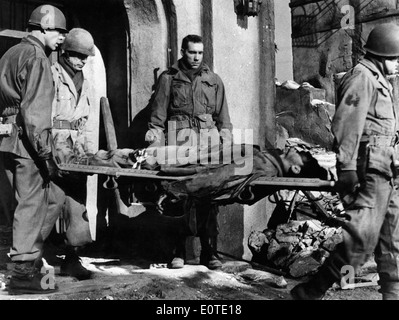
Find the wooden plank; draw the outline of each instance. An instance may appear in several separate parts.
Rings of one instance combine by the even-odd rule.
[[[109,176],[117,178],[122,176],[126,177],[137,178],[141,178],[163,180],[182,180],[187,178],[187,176],[166,176],[161,175],[159,171],[145,170],[124,168],[120,168],[100,166],[95,166],[79,164],[57,164],[60,170],[68,171],[85,173],[90,174],[97,174]]]
[[[316,3],[323,1],[325,0],[293,0],[289,5],[290,8],[294,8],[302,6],[309,4]]]
[[[213,19],[212,0],[201,0],[201,18],[202,32],[204,44],[204,59],[210,68],[212,71],[214,67],[214,62],[213,57],[214,59],[213,36]]]
[[[7,29],[0,29],[0,36],[8,37],[13,38],[21,38],[21,39],[25,37],[30,33],[22,31]]]
[[[100,100],[101,111],[103,118],[107,143],[107,149],[110,150],[116,150],[117,148],[117,142],[114,123],[111,112],[109,103],[108,98],[104,97],[103,96]]]
[[[260,123],[258,135],[259,139],[259,144],[262,150],[266,149],[268,140],[274,147],[276,140],[276,125],[275,106],[276,102],[275,69],[275,27],[274,4],[274,0],[264,1],[260,7],[259,20],[260,27],[259,30],[259,42],[260,46],[259,51],[260,56],[259,67],[260,80],[259,83],[259,110],[254,110],[259,112],[259,123]]]
[[[140,169],[120,168],[99,166],[95,166],[79,164],[58,164],[59,168],[62,170],[95,174],[99,174],[117,177],[125,176],[123,177],[142,178],[165,180],[183,180],[192,178],[192,176],[172,176],[162,175],[159,171]],[[311,178],[265,177],[261,177],[249,183],[249,185],[278,187],[281,189],[307,190],[322,191],[320,190],[328,191],[332,191],[335,183],[334,181]]]
[[[274,177],[261,177],[249,183],[250,185],[259,186],[264,186],[279,187],[280,189],[295,190],[303,190],[326,191],[332,191],[334,187],[335,183],[334,181],[317,179],[313,178],[296,178]]]

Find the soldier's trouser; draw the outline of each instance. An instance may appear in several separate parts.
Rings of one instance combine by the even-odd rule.
[[[202,247],[202,249],[208,251],[212,249],[216,251],[217,236],[219,233],[219,228],[218,224],[217,217],[219,210],[217,205],[211,204],[205,201],[204,203],[199,204],[195,204],[192,210],[195,210],[194,216],[190,215],[189,216],[190,221],[187,222],[187,227],[191,232],[190,236],[195,236],[200,237],[201,243],[207,243],[207,246]],[[185,256],[185,240],[188,235],[183,229],[181,234],[177,234],[176,245],[176,252],[175,256],[179,256],[181,257]]]
[[[13,227],[13,243],[10,252],[11,261],[32,261],[41,257],[42,253],[43,242],[48,236],[58,217],[65,199],[64,194],[61,189],[52,182],[46,187],[43,186],[43,179],[38,168],[33,160],[20,157],[10,153],[4,153],[4,165],[7,176],[14,190],[17,203],[14,214]]]
[[[217,217],[219,210],[217,205],[205,203],[197,206],[196,208],[197,230],[197,235],[201,237],[201,236],[208,237],[216,237],[219,232],[219,228],[218,224]]]
[[[73,246],[81,246],[92,241],[86,209],[87,187],[87,176],[75,174],[73,178],[66,176],[59,184],[65,194],[66,198],[65,203],[62,209],[61,220],[63,227],[62,233],[65,233],[67,244]],[[71,137],[76,135],[76,131],[71,130],[56,130],[53,132],[54,140],[54,144],[56,148],[55,154],[59,161],[63,163],[69,163],[77,157],[84,155],[84,152],[80,153],[78,147],[82,145],[76,142],[74,143]]]
[[[65,204],[62,211],[62,218],[65,225],[65,235],[67,244],[71,246],[82,246],[91,242],[92,240],[89,226],[89,222],[85,202],[86,204],[86,196],[87,192],[86,188],[87,181],[87,177],[82,177],[80,182],[65,188],[66,198]]]
[[[381,175],[373,172],[374,173],[367,173],[365,188],[361,190],[353,206],[346,209],[346,213],[350,216],[351,220],[348,224],[348,230],[344,230],[344,241],[338,245],[336,250],[327,260],[316,276],[319,280],[319,283],[324,281],[320,279],[334,279],[338,281],[342,276],[349,282],[348,272],[352,266],[355,272],[374,252],[380,280],[379,282],[384,299],[399,299],[399,194],[395,187],[392,179],[388,179]]]

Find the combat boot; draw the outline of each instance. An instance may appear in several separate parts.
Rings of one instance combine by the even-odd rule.
[[[204,265],[209,268],[209,269],[214,270],[218,269],[222,267],[222,263],[219,259],[219,258],[217,254],[217,237],[208,237],[200,236],[201,249],[200,258],[200,264]]]
[[[170,265],[171,270],[172,269],[179,269],[184,267],[186,253],[185,250],[185,237],[179,236],[178,236],[176,240],[175,247],[174,257]]]
[[[92,274],[93,273],[82,266],[80,257],[77,255],[75,247],[68,246],[66,250],[66,255],[64,260],[61,265],[60,270],[60,274],[63,275],[71,276],[76,278],[79,280],[86,280],[91,278]]]
[[[54,275],[48,274],[42,275],[35,265],[34,261],[25,261],[23,262],[16,262],[13,269],[12,274],[8,287],[8,293],[11,295],[34,294],[46,294],[55,292],[59,289],[55,283]]]
[[[381,286],[381,288],[379,290],[380,293],[382,293],[382,300],[399,300],[399,283],[397,282],[389,282],[379,281],[379,283]]]
[[[328,266],[324,265],[308,282],[299,284],[293,288],[290,292],[291,295],[294,300],[322,300],[325,294],[329,288],[331,288],[334,283],[339,280],[331,271]]]
[[[324,296],[324,292],[323,292],[316,287],[311,284],[312,283],[302,283],[297,285],[289,292],[294,300],[321,300]]]

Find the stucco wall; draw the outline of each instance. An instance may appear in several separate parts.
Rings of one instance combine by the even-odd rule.
[[[179,53],[178,58],[182,57],[180,54],[181,42],[184,37],[189,34],[196,34],[201,35],[201,7],[200,0],[189,0],[191,1],[183,0],[175,0],[174,2],[176,9],[177,21],[178,31],[177,29],[178,41],[178,45]]]
[[[258,112],[260,83],[259,70],[259,17],[248,17],[247,22],[244,27],[237,20],[237,16],[234,11],[234,2],[229,0],[213,1],[213,36],[214,58],[214,71],[220,75],[225,85],[232,123],[234,128],[244,130],[253,129],[253,143],[258,144],[258,134],[260,125]],[[240,208],[236,206],[227,206],[222,210],[220,219],[225,226],[237,222],[237,216],[242,217],[243,226],[241,235],[228,234],[221,225],[221,249],[229,250],[228,245],[234,247],[234,242],[241,241],[243,251],[241,256],[245,259],[251,259],[251,254],[247,245],[249,233],[253,230],[262,230],[266,227],[269,215],[268,204],[266,200],[261,200],[257,204],[250,206],[245,205]],[[237,134],[234,139],[238,143],[244,142]],[[251,141],[244,141],[250,144]]]
[[[161,0],[148,0],[144,3],[138,0],[125,0],[125,6],[129,17],[130,37],[130,48],[131,52],[130,59],[130,71],[131,79],[130,86],[131,92],[130,96],[131,102],[131,120],[136,116],[138,112],[146,107],[151,94],[154,83],[154,71],[158,75],[167,68],[167,30],[165,14]]]
[[[221,1],[213,1],[213,22],[214,30],[213,34],[214,40],[214,71],[220,75],[224,81],[230,109],[233,126],[238,129],[254,129],[254,142],[257,143],[258,139],[257,135],[259,124],[257,120],[259,118],[257,114],[253,112],[254,106],[259,105],[259,54],[258,17],[249,17],[246,30],[237,24],[237,16],[234,11],[234,1],[224,0]]]
[[[224,82],[232,121],[234,129],[253,130],[253,140],[241,140],[239,133],[235,138],[235,142],[258,143],[259,123],[260,84],[259,67],[259,17],[248,17],[245,26],[237,21],[237,16],[234,11],[234,2],[230,0],[218,0],[212,1],[213,16],[211,21],[207,21],[205,16],[205,23],[213,23],[212,35],[201,35],[203,29],[202,22],[202,4],[200,0],[174,0],[175,11],[176,9],[178,50],[179,52],[182,38],[188,34],[197,34],[213,39],[213,61],[214,71],[220,75]],[[130,60],[131,65],[132,89],[131,95],[132,103],[132,117],[145,108],[151,95],[151,87],[153,83],[153,72],[154,68],[160,68],[159,73],[166,69],[167,30],[163,15],[163,6],[161,0],[148,1],[144,4],[138,0],[125,0],[125,6],[128,12],[131,35],[130,41],[132,50]],[[266,199],[252,206],[241,206],[237,205],[222,207],[219,219],[220,227],[219,249],[228,253],[238,255],[249,259],[251,255],[247,246],[248,235],[251,230],[266,227],[269,214],[268,205]]]

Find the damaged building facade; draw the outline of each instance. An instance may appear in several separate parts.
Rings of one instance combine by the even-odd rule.
[[[292,20],[292,34],[293,80],[298,84],[309,83],[294,89],[275,85],[275,1],[199,0],[0,0],[0,56],[26,34],[26,23],[32,10],[39,5],[48,3],[58,7],[66,14],[68,28],[79,27],[85,28],[93,35],[96,46],[96,56],[88,65],[92,86],[97,99],[94,107],[98,109],[98,148],[107,149],[103,119],[100,112],[100,97],[104,96],[108,98],[115,127],[118,148],[139,148],[143,146],[148,116],[148,104],[157,78],[161,72],[180,58],[180,44],[184,36],[192,33],[202,35],[205,43],[204,61],[223,78],[233,126],[236,130],[235,142],[252,142],[264,148],[268,139],[280,148],[279,138],[297,137],[328,149],[331,145],[330,120],[334,113],[335,93],[335,75],[347,71],[363,53],[361,48],[371,29],[379,23],[396,21],[399,14],[398,0],[343,0],[324,1],[306,0],[291,0],[289,8]],[[250,259],[252,255],[246,243],[252,231],[264,229],[275,206],[266,198],[251,206],[236,204],[221,207],[219,218],[220,229],[219,250],[235,256]],[[88,210],[94,239],[99,239],[118,224],[113,194],[103,187],[106,178],[102,176],[89,176]],[[0,219],[1,225],[10,226],[10,212],[1,212]],[[243,6],[257,2],[257,11],[249,14]],[[2,197],[1,211],[12,206],[6,197]],[[245,133],[254,140],[245,140]],[[2,194],[9,194],[7,190],[1,190]]]
[[[85,28],[93,35],[97,50],[96,56],[89,66],[93,81],[92,87],[97,97],[106,96],[109,100],[119,148],[139,148],[143,142],[148,112],[148,104],[157,78],[161,72],[180,58],[180,46],[182,38],[188,34],[198,34],[203,36],[205,44],[204,60],[224,81],[233,127],[238,130],[235,138],[237,142],[252,142],[244,140],[245,133],[253,138],[253,142],[263,147],[267,138],[270,142],[275,140],[274,102],[275,98],[274,77],[275,50],[274,45],[274,4],[272,0],[256,2],[257,10],[248,15],[248,8],[256,1],[245,1],[247,7],[243,6],[242,1],[228,0],[86,0],[0,0],[0,55],[25,36],[28,17],[34,8],[45,3],[55,5],[66,14],[68,28],[79,27]],[[265,199],[252,206],[233,205],[222,207],[220,216],[220,250],[242,257],[251,257],[245,242],[252,228],[266,223],[270,205]],[[112,227],[114,218],[112,194],[103,188],[104,177],[90,176],[89,181],[88,210],[94,239],[100,239],[107,224]],[[103,119],[98,111],[99,133],[99,148],[106,149]],[[1,221],[3,225],[9,225],[11,220],[3,217]],[[99,109],[99,98],[94,107]]]

